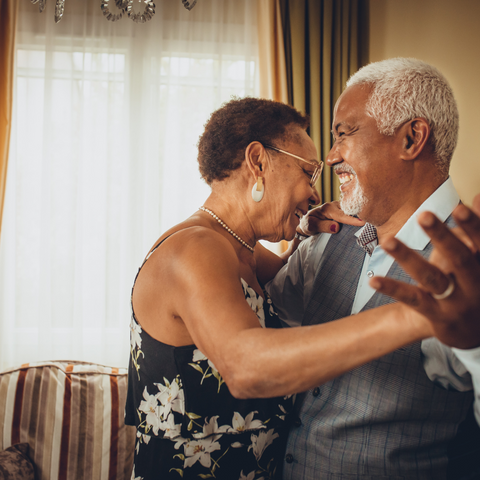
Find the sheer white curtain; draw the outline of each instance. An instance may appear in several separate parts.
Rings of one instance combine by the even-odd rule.
[[[52,4],[40,15],[36,6],[25,0],[20,3],[17,43],[14,120],[0,251],[0,367],[46,359],[76,359],[120,366],[127,364],[130,308],[129,297],[134,276],[146,252],[161,232],[193,213],[210,191],[200,178],[196,162],[196,142],[210,113],[232,97],[257,94],[257,55],[256,0],[200,0],[189,13],[179,0],[156,0],[156,15],[147,24],[136,24],[127,18],[113,24],[103,17],[99,0],[67,0],[62,21],[55,25]],[[143,4],[135,3],[137,11]]]

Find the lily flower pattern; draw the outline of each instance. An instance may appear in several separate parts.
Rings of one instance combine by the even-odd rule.
[[[131,479],[148,480],[142,466],[159,457],[159,467],[156,471],[157,478],[182,479],[193,479],[264,480],[273,479],[282,458],[283,439],[287,432],[287,417],[292,408],[292,397],[241,400],[234,398],[214,364],[194,345],[178,347],[163,344],[151,337],[144,331],[132,311],[131,336],[131,351],[129,371],[129,387],[125,416],[126,423],[136,425],[137,437],[135,452],[135,470]],[[264,299],[242,279],[241,283],[246,301],[255,313],[262,327],[279,328],[279,321],[267,293]]]

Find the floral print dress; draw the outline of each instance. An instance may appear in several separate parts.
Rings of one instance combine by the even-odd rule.
[[[287,416],[292,409],[292,397],[241,400],[233,397],[213,363],[194,345],[176,347],[161,343],[148,335],[141,327],[132,312],[131,329],[131,347],[128,390],[124,423],[137,426],[137,433],[132,480],[163,479],[187,479],[264,480],[277,478],[282,460],[288,425]],[[262,327],[279,328],[279,322],[271,301],[265,291],[265,300],[241,279],[246,300],[256,313]]]

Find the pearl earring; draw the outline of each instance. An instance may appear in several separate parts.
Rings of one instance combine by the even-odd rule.
[[[261,201],[263,197],[264,193],[263,177],[257,177],[257,181],[253,186],[251,194],[252,194],[252,199],[257,203]]]

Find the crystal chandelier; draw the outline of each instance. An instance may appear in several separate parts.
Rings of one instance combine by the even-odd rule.
[[[114,22],[122,19],[124,15],[136,23],[144,23],[150,20],[155,15],[155,4],[150,0],[139,0],[146,4],[143,13],[138,13],[133,9],[134,0],[99,0],[101,10],[106,19]],[[64,14],[66,0],[55,0],[55,22],[58,23],[62,18]],[[182,0],[182,3],[187,10],[191,10],[197,2],[197,0]],[[47,0],[31,0],[32,4],[38,4],[40,13],[44,11]],[[113,3],[115,6],[110,10]]]

